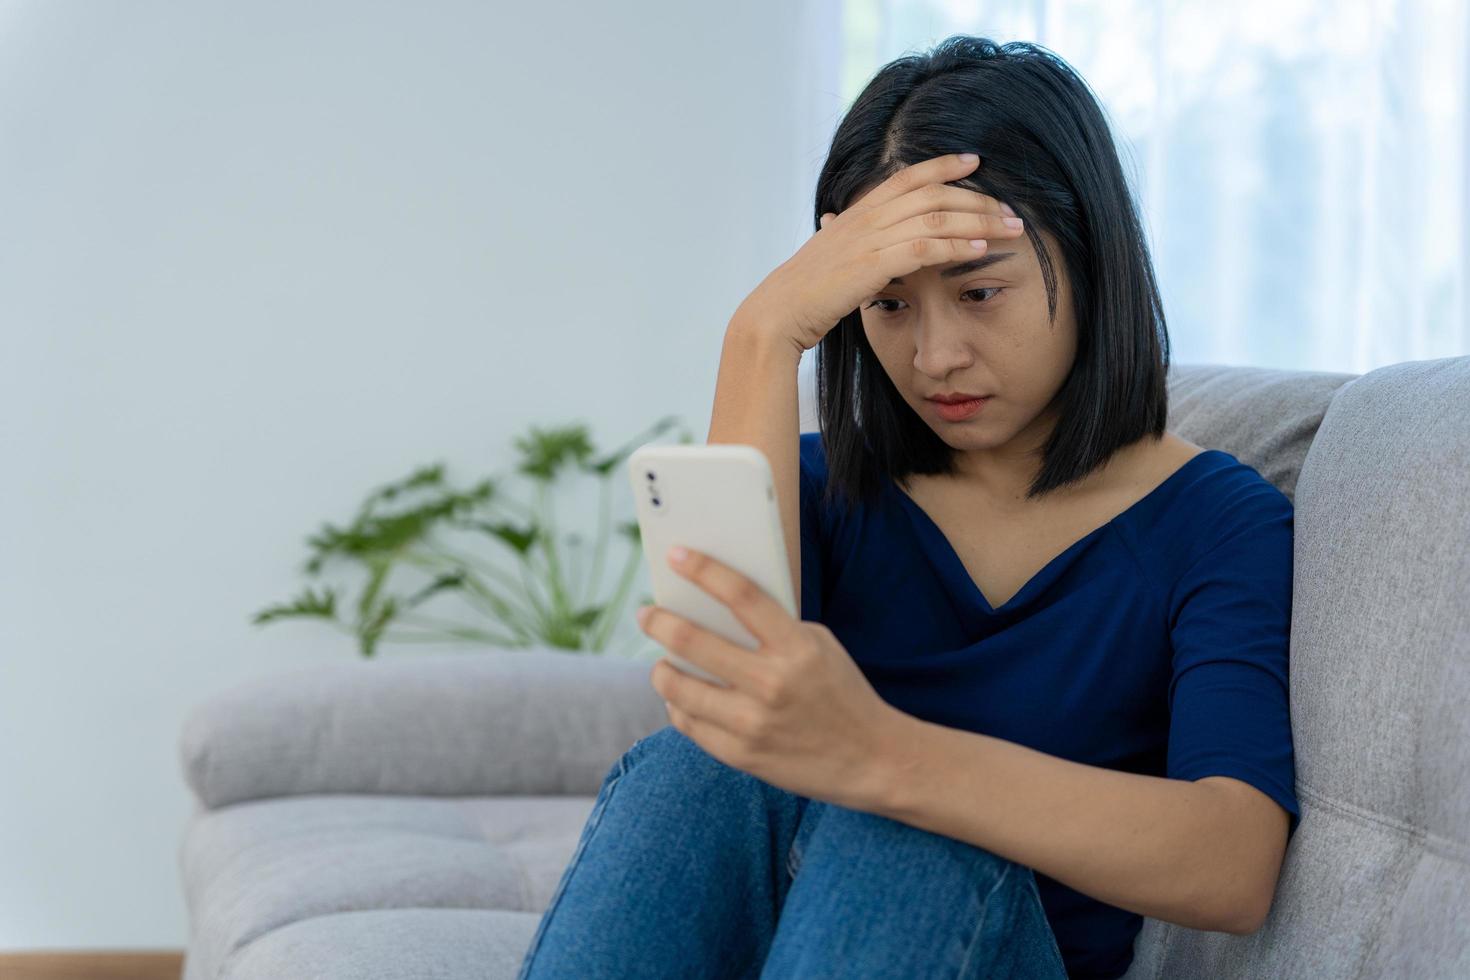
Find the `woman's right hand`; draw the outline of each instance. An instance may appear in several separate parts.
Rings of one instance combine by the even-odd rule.
[[[972,173],[979,160],[965,162],[959,154],[949,154],[916,163],[893,174],[839,215],[823,214],[820,229],[789,259],[770,273],[742,303],[736,317],[749,317],[760,330],[776,331],[804,351],[814,347],[839,321],[867,297],[886,288],[893,278],[908,275],[923,267],[975,258],[985,254],[985,238],[1015,238],[1025,233],[1020,226],[1010,227],[1003,221],[1014,212],[993,197],[946,183]]]

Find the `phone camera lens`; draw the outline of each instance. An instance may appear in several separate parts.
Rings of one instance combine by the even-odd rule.
[[[659,499],[656,497],[652,499],[652,504],[655,506],[659,506]]]
[[[651,471],[647,471],[646,474],[647,479],[651,481],[655,479],[655,474]]]

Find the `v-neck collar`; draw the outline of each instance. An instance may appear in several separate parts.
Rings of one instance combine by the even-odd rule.
[[[967,584],[969,594],[975,604],[986,614],[995,615],[1012,610],[1049,586],[1061,573],[1073,557],[1115,524],[1143,506],[1180,479],[1185,473],[1197,468],[1202,458],[1218,456],[1233,457],[1221,450],[1206,449],[1190,458],[1145,495],[1121,512],[1072,543],[1027,580],[1015,593],[998,607],[993,607],[975,582],[948,538],[923,508],[891,479],[885,481],[892,492],[898,496],[930,554],[943,564],[946,576]]]

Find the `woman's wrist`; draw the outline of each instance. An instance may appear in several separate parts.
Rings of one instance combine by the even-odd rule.
[[[798,361],[807,348],[802,339],[800,330],[786,318],[773,315],[759,309],[742,304],[731,318],[727,326],[727,335],[732,335],[763,350],[767,348],[783,353],[790,352]]]

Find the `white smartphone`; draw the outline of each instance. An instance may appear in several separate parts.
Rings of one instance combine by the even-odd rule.
[[[747,649],[758,649],[759,641],[723,603],[674,570],[667,562],[667,551],[676,544],[707,554],[743,573],[779,602],[794,618],[797,608],[772,473],[767,456],[754,446],[738,444],[646,445],[637,448],[629,457],[628,469],[644,554],[649,564],[654,600],[659,605]],[[688,673],[724,687],[726,682],[669,651],[664,659]]]

